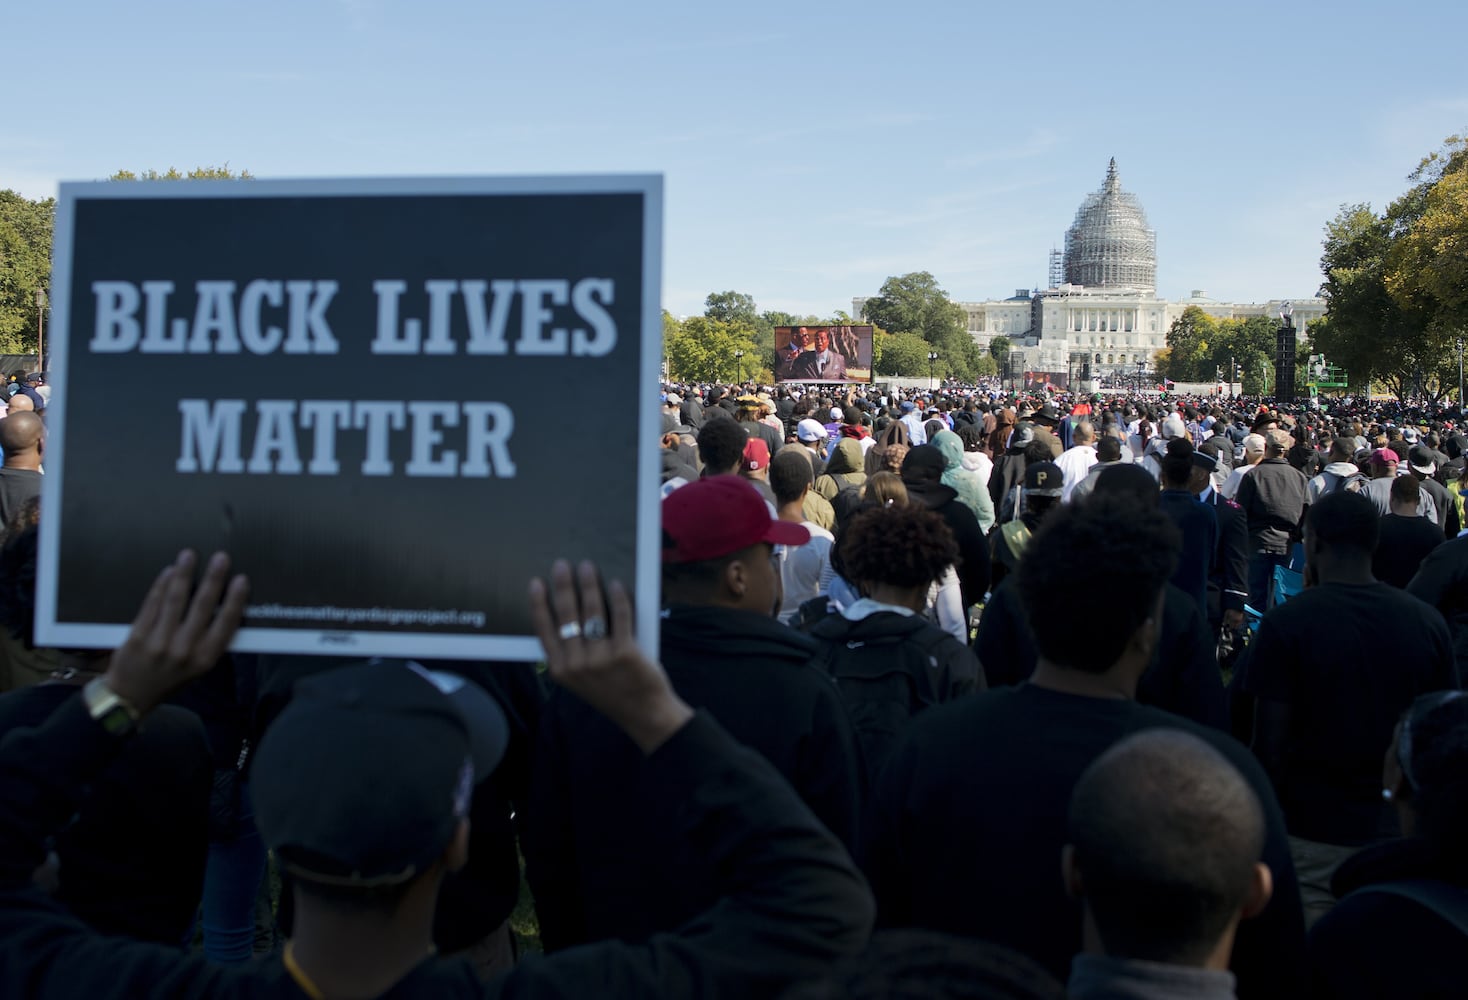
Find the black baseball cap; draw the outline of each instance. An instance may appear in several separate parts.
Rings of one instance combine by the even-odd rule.
[[[1061,469],[1054,462],[1038,462],[1027,465],[1024,476],[1023,489],[1026,495],[1040,497],[1059,497],[1063,495],[1064,475]]]
[[[475,783],[489,776],[504,755],[509,732],[503,711],[487,691],[457,675],[432,671],[407,660],[371,660],[310,676],[296,683],[290,702],[266,731],[253,761],[251,789],[257,824],[266,843],[295,877],[329,885],[364,889],[404,884],[425,871],[442,853],[468,809]]]

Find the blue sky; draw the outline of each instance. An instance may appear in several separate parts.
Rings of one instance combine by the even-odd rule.
[[[9,107],[0,135],[0,184],[33,197],[54,194],[57,181],[102,178],[115,171],[225,163],[266,177],[651,171],[666,175],[664,306],[679,314],[697,313],[710,290],[751,292],[761,307],[829,314],[898,272],[929,269],[956,299],[1002,297],[1045,280],[1047,256],[1115,155],[1124,187],[1139,195],[1158,234],[1160,295],[1181,296],[1199,287],[1215,298],[1246,301],[1312,294],[1319,285],[1320,230],[1342,202],[1386,203],[1406,188],[1405,175],[1447,135],[1468,130],[1468,75],[1463,72],[1468,3],[1442,2],[1102,3],[879,3],[463,2],[360,0],[5,1],[0,18],[7,44],[0,79]]]

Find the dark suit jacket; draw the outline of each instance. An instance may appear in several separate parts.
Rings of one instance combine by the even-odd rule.
[[[827,361],[823,370],[819,365],[819,353],[814,351],[802,353],[792,364],[792,378],[803,380],[844,380],[846,376],[846,362],[842,355],[831,349],[827,354]]]

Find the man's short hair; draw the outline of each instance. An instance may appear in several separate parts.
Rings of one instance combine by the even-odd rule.
[[[1390,488],[1390,499],[1400,504],[1419,504],[1421,499],[1421,483],[1412,475],[1397,476],[1393,481]]]
[[[1097,462],[1109,463],[1119,461],[1122,453],[1122,443],[1117,437],[1107,435],[1102,437],[1097,446]]]
[[[1150,729],[1123,739],[1095,760],[1080,777],[1070,799],[1068,829],[1084,893],[1108,956],[1173,964],[1202,964],[1248,899],[1266,838],[1263,806],[1245,778],[1220,752],[1198,737],[1182,730]]]
[[[1052,511],[1032,539],[1015,573],[1015,582],[1040,655],[1056,665],[1092,673],[1103,673],[1116,663],[1137,629],[1154,613],[1156,599],[1172,574],[1182,542],[1173,521],[1156,509],[1156,484],[1152,482],[1152,509],[1133,497],[1108,493],[1102,486],[1129,467],[1118,465],[1101,472],[1094,492],[1082,501]],[[1096,567],[1107,567],[1109,592],[1119,596],[1110,604],[1105,628],[1047,628],[1046,613],[1053,613],[1055,598],[1073,590],[1076,581]]]
[[[1052,462],[1055,457],[1054,452],[1048,440],[1036,439],[1026,445],[1023,453],[1027,464],[1033,464],[1043,462]]]
[[[792,450],[782,450],[770,461],[768,478],[770,488],[774,492],[777,503],[782,505],[798,501],[808,486],[814,481],[813,468],[809,459]]]
[[[720,473],[730,471],[741,464],[743,453],[748,437],[742,425],[732,420],[711,420],[704,423],[698,434],[697,443],[698,454],[705,467]]]
[[[1305,524],[1306,533],[1322,548],[1334,551],[1352,551],[1369,557],[1376,548],[1379,536],[1379,511],[1372,501],[1358,492],[1341,491],[1326,495],[1308,508]]]

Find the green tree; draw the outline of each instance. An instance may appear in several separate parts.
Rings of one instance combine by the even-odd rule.
[[[692,317],[680,323],[665,313],[664,320],[664,351],[670,378],[681,381],[718,382],[754,378],[769,380],[767,368],[762,364],[750,329],[701,316]],[[735,356],[738,350],[746,353],[742,359]]]
[[[251,180],[254,176],[247,171],[232,172],[227,162],[220,166],[209,166],[197,167],[184,173],[171,166],[166,172],[161,173],[154,169],[149,169],[139,173],[121,169],[107,179],[111,181],[123,181],[196,180]]]
[[[1012,348],[1012,343],[1010,339],[1002,335],[991,337],[989,345],[989,353],[995,362],[1002,364],[1008,356]]]
[[[1394,300],[1406,311],[1426,316],[1434,333],[1461,336],[1468,330],[1468,139],[1456,136],[1448,138],[1443,151],[1428,156],[1410,178],[1418,183],[1395,206],[1399,223],[1387,254],[1386,285]]]
[[[864,309],[867,319],[875,325],[894,333],[913,333],[941,349],[957,337],[967,337],[965,310],[950,299],[931,273],[924,271],[889,277],[883,284],[877,296],[867,300]]]
[[[709,293],[705,301],[705,316],[712,320],[737,325],[757,326],[759,316],[754,298],[750,294],[734,291]]]
[[[36,352],[38,325],[45,303],[44,294],[48,291],[55,199],[30,200],[11,190],[0,191],[0,353],[27,354]]]
[[[1393,230],[1401,228],[1410,206],[1401,198],[1382,216],[1366,205],[1344,206],[1327,227],[1321,266],[1326,278],[1320,292],[1327,302],[1326,322],[1313,324],[1309,332],[1310,353],[1322,353],[1351,373],[1352,379],[1378,381],[1401,399],[1409,394],[1420,375],[1445,385],[1452,352],[1444,335],[1430,329],[1431,314],[1418,303],[1393,297],[1387,285],[1388,256],[1392,250]]]
[[[755,357],[747,360],[746,367],[762,370],[773,367],[775,360],[774,325],[758,312],[755,300],[750,294],[732,291],[710,293],[705,300],[705,317],[714,321],[725,323],[736,329],[748,332],[753,340]]]
[[[897,333],[874,332],[873,347],[875,372],[880,376],[914,377],[925,376],[929,373],[927,356],[933,346],[913,332]]]
[[[1210,352],[1219,332],[1218,322],[1197,306],[1188,306],[1169,328],[1166,337],[1168,353],[1165,364],[1161,369],[1164,376],[1173,380],[1191,382],[1211,380],[1213,376],[1213,365]]]
[[[915,334],[929,346],[924,352],[922,373],[926,374],[926,350],[934,350],[942,356],[935,370],[943,375],[966,379],[977,378],[984,355],[966,329],[967,317],[964,308],[952,301],[930,272],[912,272],[904,275],[889,277],[883,284],[877,296],[866,301],[864,312],[868,321],[894,334]]]

